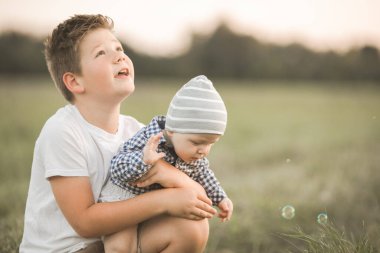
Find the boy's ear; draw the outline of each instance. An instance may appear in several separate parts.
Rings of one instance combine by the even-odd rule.
[[[63,76],[63,80],[68,90],[74,94],[79,94],[84,92],[84,87],[78,82],[77,77],[76,75],[70,72],[66,72]]]

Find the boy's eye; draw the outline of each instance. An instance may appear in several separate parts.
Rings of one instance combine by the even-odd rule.
[[[105,51],[103,50],[99,50],[101,51],[98,51],[95,57],[97,57],[101,55],[104,55],[105,53]]]

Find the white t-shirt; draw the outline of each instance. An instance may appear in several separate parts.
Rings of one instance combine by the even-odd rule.
[[[100,239],[96,238],[88,239],[80,237],[68,223],[56,203],[48,178],[54,176],[89,176],[95,201],[97,201],[102,187],[106,179],[111,159],[123,142],[133,136],[143,125],[132,117],[120,115],[118,131],[116,134],[111,134],[87,122],[81,115],[74,105],[66,105],[55,113],[45,124],[36,142],[35,147],[28,196],[26,205],[23,237],[20,247],[20,253],[31,253],[74,252],[84,248],[89,244]]]

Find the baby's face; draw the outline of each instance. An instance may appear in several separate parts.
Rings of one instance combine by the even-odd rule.
[[[184,161],[188,163],[202,158],[207,156],[209,153],[213,144],[219,140],[221,135],[215,134],[185,134],[172,132],[168,131],[168,135],[171,141],[175,151],[178,156]]]

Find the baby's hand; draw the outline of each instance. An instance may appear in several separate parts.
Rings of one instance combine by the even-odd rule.
[[[145,146],[143,149],[143,160],[145,164],[150,165],[154,165],[157,161],[165,156],[165,154],[163,153],[157,153],[157,151],[156,151],[159,144],[160,139],[162,136],[162,132],[161,132],[158,134],[153,136],[153,135],[150,137]]]
[[[224,222],[229,221],[232,215],[233,211],[233,205],[232,201],[228,198],[224,198],[218,205],[218,207],[220,211],[218,214],[218,217],[220,217],[222,222]]]

